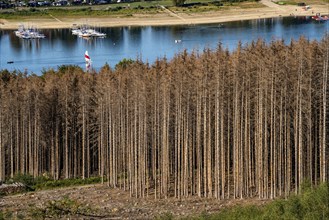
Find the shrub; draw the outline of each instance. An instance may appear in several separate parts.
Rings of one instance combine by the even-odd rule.
[[[10,183],[22,183],[27,186],[29,187],[33,187],[35,183],[34,177],[32,175],[28,174],[25,174],[19,173],[15,175],[14,176],[14,177],[7,182]]]
[[[263,207],[249,206],[244,206],[246,207],[239,206],[222,210],[222,211],[216,214],[210,215],[205,218],[203,214],[197,219],[219,219],[223,220],[228,219],[232,220],[237,219],[274,219],[287,219],[291,220],[296,219],[329,219],[329,183],[324,183],[316,187],[311,187],[310,183],[306,182],[302,186],[301,195],[296,195],[290,196],[287,200],[283,199],[279,199],[272,202]]]
[[[71,73],[77,71],[83,71],[81,67],[77,65],[61,65],[59,66],[58,67],[58,72],[61,73]]]
[[[173,214],[170,212],[166,212],[161,214],[154,219],[158,220],[172,220],[173,218]]]
[[[101,177],[90,177],[92,178],[82,179],[78,178],[72,179],[52,180],[49,180],[44,182],[40,182],[36,184],[35,188],[38,190],[44,189],[48,189],[60,187],[64,187],[80,185],[93,184],[102,182],[101,181]]]
[[[13,219],[13,218],[12,214],[14,213],[3,210],[0,210],[0,220]]]
[[[42,207],[32,207],[29,212],[30,212],[30,217],[33,219],[55,218],[61,218],[65,216],[78,215],[86,216],[105,217],[105,216],[96,215],[93,213],[97,213],[100,211],[97,209],[93,209],[89,207],[89,206],[85,204],[69,198],[68,196],[64,196],[62,199],[53,201],[49,201]]]
[[[120,61],[120,62],[116,64],[115,69],[121,68],[120,67],[124,69],[126,68],[135,62],[135,61],[131,59],[127,59],[125,58]]]

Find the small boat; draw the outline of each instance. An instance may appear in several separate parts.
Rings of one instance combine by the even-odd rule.
[[[312,16],[312,19],[318,21],[325,21],[329,20],[329,17],[327,16],[322,16],[318,14],[316,16]]]
[[[20,25],[17,31],[14,31],[14,32],[17,37],[22,37],[20,36],[24,35],[25,31],[25,29],[23,25]]]
[[[78,35],[83,31],[80,29],[73,29],[72,32],[73,35]]]
[[[79,37],[89,38],[93,36],[92,33],[91,33],[84,31],[85,32],[81,32],[79,35]]]
[[[93,34],[93,36],[97,37],[102,38],[106,37],[106,34],[104,33],[100,33],[102,32],[95,31]]]
[[[31,39],[31,36],[27,33],[23,33],[20,37],[20,38],[25,39]]]
[[[23,25],[20,25],[17,31],[14,32],[17,37],[24,39],[38,39],[45,38],[45,35],[41,33],[39,33],[36,29],[30,28],[26,29]]]
[[[102,38],[106,37],[106,33],[102,33],[94,29],[90,28],[86,25],[78,26],[75,25],[73,29],[72,27],[72,34],[81,37],[85,38],[89,38],[93,37]]]

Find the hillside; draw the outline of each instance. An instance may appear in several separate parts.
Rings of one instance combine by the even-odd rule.
[[[329,184],[322,184],[317,187],[311,187],[310,183],[304,182],[302,192],[298,196],[290,195],[288,199],[263,200],[254,198],[250,199],[237,200],[229,199],[222,200],[210,199],[204,199],[197,197],[192,197],[180,199],[163,199],[157,200],[151,197],[145,198],[131,198],[127,191],[112,188],[99,184],[40,191],[4,197],[0,199],[0,219],[97,219],[155,219],[159,220],[182,219],[189,219],[199,220],[210,219],[231,220],[250,219],[254,220],[273,219],[329,219]]]
[[[195,197],[176,199],[172,198],[168,199],[160,199],[156,200],[152,197],[146,198],[131,198],[128,191],[108,187],[106,184],[96,184],[81,186],[39,191],[7,196],[0,198],[0,209],[3,210],[5,217],[18,218],[22,217],[27,218],[40,218],[45,214],[42,211],[48,210],[48,214],[51,213],[50,217],[67,219],[68,217],[72,217],[72,219],[81,218],[87,219],[91,218],[98,219],[153,219],[158,217],[164,218],[172,215],[174,217],[195,216],[204,213],[212,213],[217,212],[225,207],[241,204],[249,204],[262,205],[267,201],[257,199],[235,200],[228,200],[206,199]]]

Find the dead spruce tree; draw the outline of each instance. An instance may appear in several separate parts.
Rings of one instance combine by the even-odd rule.
[[[26,173],[36,176],[47,174],[54,179],[99,176],[111,187],[118,187],[128,191],[135,197],[152,197],[156,199],[173,197],[180,198],[194,196],[222,199],[255,197],[273,198],[299,192],[303,183],[308,180],[315,185],[328,181],[329,163],[328,134],[328,89],[329,37],[325,36],[321,41],[309,41],[302,38],[287,44],[282,41],[265,42],[260,40],[244,45],[240,44],[231,53],[220,45],[214,50],[195,51],[190,53],[183,51],[171,60],[159,59],[151,65],[140,60],[123,60],[112,70],[107,64],[98,72],[85,73],[81,68],[73,66],[61,66],[58,71],[50,70],[40,76],[4,71],[0,71],[0,181],[20,173]]]

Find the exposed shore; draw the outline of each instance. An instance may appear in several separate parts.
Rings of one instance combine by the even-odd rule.
[[[65,17],[57,18],[53,17],[38,19],[35,18],[22,21],[0,19],[0,29],[16,29],[21,24],[32,24],[40,29],[65,28],[71,28],[73,24],[82,24],[87,22],[92,25],[96,25],[100,27],[131,26],[150,26],[173,25],[191,25],[196,24],[219,23],[232,21],[247,20],[266,18],[270,18],[290,16],[311,16],[319,13],[322,15],[329,15],[329,4],[311,5],[311,9],[305,11],[302,7],[287,5],[277,5],[268,0],[262,0],[261,2],[267,7],[250,9],[234,9],[200,13],[178,13],[176,14],[164,9],[162,13],[147,15],[135,14],[129,17],[84,17],[79,18]]]

